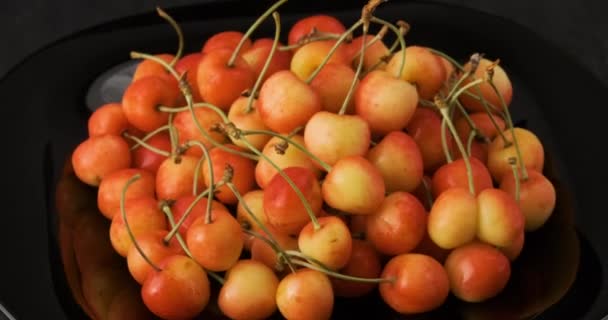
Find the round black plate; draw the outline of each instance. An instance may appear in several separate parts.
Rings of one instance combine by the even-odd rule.
[[[603,211],[603,189],[594,186],[608,177],[599,153],[606,114],[604,103],[607,91],[595,78],[572,59],[528,30],[503,19],[467,9],[425,2],[396,2],[384,3],[375,14],[390,21],[405,20],[413,27],[407,37],[408,43],[432,46],[462,60],[475,52],[482,52],[491,58],[499,58],[513,79],[514,87],[513,111],[520,125],[530,127],[544,141],[551,161],[552,176],[560,191],[560,213],[551,225],[560,227],[544,228],[546,236],[537,236],[536,248],[527,250],[531,272],[520,279],[520,287],[512,286],[510,298],[473,306],[451,302],[435,313],[413,318],[418,319],[491,317],[509,319],[524,305],[533,305],[542,312],[537,319],[599,319],[608,314],[608,289],[606,277],[608,270],[608,234],[603,229],[608,219]],[[60,179],[63,165],[72,150],[86,136],[87,90],[97,77],[109,69],[128,60],[130,50],[153,53],[172,52],[176,49],[176,38],[172,29],[151,10],[149,14],[116,21],[80,32],[42,49],[19,64],[0,81],[1,116],[6,144],[4,174],[3,228],[0,237],[2,260],[0,267],[0,303],[18,319],[79,319],[85,316],[70,291],[61,257],[57,213],[55,209],[55,187]],[[230,29],[245,30],[271,2],[219,1],[197,6],[171,9],[169,13],[180,22],[185,33],[188,51],[198,50],[206,37],[215,32]],[[306,14],[322,12],[333,14],[350,24],[359,16],[361,3],[310,0],[290,2],[280,9],[284,28]],[[335,318],[355,317],[398,318],[379,302],[341,301],[336,306]],[[272,35],[272,23],[265,23],[255,35]],[[72,240],[84,235],[72,233]]]

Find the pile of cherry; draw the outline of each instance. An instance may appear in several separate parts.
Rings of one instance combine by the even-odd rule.
[[[511,264],[523,249],[525,234],[540,228],[554,211],[556,194],[552,183],[543,175],[544,147],[532,131],[514,126],[509,111],[513,91],[508,75],[498,62],[474,52],[464,64],[433,48],[404,44],[410,26],[402,21],[391,23],[373,15],[380,1],[372,0],[363,8],[361,18],[349,27],[334,17],[320,14],[304,17],[291,26],[284,45],[278,9],[286,0],[275,3],[245,32],[232,30],[216,33],[203,43],[201,51],[183,55],[183,37],[179,25],[162,10],[158,13],[174,27],[180,40],[177,54],[131,52],[132,59],[142,59],[121,100],[100,107],[88,118],[88,136],[71,155],[74,172],[82,182],[98,188],[97,204],[101,214],[111,220],[109,235],[114,250],[127,260],[129,272],[140,285],[143,301],[149,310],[163,319],[196,318],[210,303],[210,277],[221,284],[217,303],[222,313],[233,319],[264,319],[278,312],[287,319],[330,319],[335,297],[361,297],[377,289],[384,302],[398,313],[422,313],[441,307],[450,293],[467,302],[482,302],[499,294],[510,280]],[[257,27],[271,16],[276,25],[274,38],[251,39]],[[389,42],[383,39],[390,33],[397,40]]]

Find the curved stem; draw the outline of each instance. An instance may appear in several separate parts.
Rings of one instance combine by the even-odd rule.
[[[195,145],[199,147],[203,152],[204,158],[201,157],[197,163],[197,165],[194,177],[193,188],[193,195],[196,196],[198,192],[197,191],[197,184],[200,168],[199,164],[201,164],[207,158],[207,162],[209,175],[208,201],[207,203],[205,219],[205,223],[211,223],[211,211],[213,198],[215,191],[215,179],[214,175],[213,164],[211,160],[208,148],[204,144],[197,140],[190,140],[185,143],[186,149],[191,145]]]
[[[509,128],[511,133],[512,139],[519,161],[522,172],[522,181],[526,181],[528,178],[527,168],[525,166],[519,145],[514,131],[514,127],[512,119],[504,98],[497,88],[493,82],[491,76],[488,82],[497,96],[498,96],[504,111]]]
[[[462,142],[458,136],[455,128],[452,122],[449,118],[448,113],[448,107],[444,106],[440,106],[439,110],[442,115],[454,138],[461,154],[463,155],[463,160],[466,167],[470,193],[474,196],[476,195],[475,190],[472,169],[469,158],[466,153],[465,149]]]
[[[253,102],[258,90],[262,83],[268,69],[271,63],[277,48],[279,40],[281,28],[280,20],[280,16],[278,12],[272,13],[275,24],[275,34],[273,43],[270,51],[263,67],[255,83],[250,95],[249,95],[246,107],[243,113],[250,113],[252,110]]]
[[[138,138],[132,135],[125,131],[122,135],[126,138],[127,138],[134,141],[138,146],[141,146],[153,152],[162,156],[168,157],[171,155],[168,151],[162,150],[150,145],[141,139]]]
[[[283,46],[277,48],[277,50],[282,51],[288,51],[294,49],[296,49],[305,45],[306,44],[317,41],[335,40],[339,39],[341,35],[339,34],[330,34],[324,33],[317,36],[314,35],[301,38],[298,42],[291,45],[287,45]]]
[[[441,124],[440,131],[441,129],[441,141],[444,154],[446,158],[447,163],[451,163],[453,160],[447,141],[447,137],[446,128],[447,120],[443,117]]]
[[[249,142],[245,136],[241,136],[242,141],[249,149],[255,153],[260,157],[272,165],[277,171],[295,192],[302,203],[313,225],[313,230],[318,231],[321,227],[312,208],[310,204],[302,193],[300,189],[296,186],[292,179],[275,163],[269,158],[257,149]]]
[[[350,101],[354,92],[355,87],[358,81],[360,75],[363,68],[365,51],[367,46],[367,41],[365,41],[367,34],[368,28],[363,28],[362,40],[363,38],[362,44],[359,55],[359,62],[355,74],[351,83],[347,94],[339,111],[338,115],[343,115],[346,111]]]
[[[379,23],[379,24],[388,26],[396,35],[398,38],[400,46],[400,48],[402,52],[401,62],[400,66],[399,71],[396,76],[398,77],[396,78],[401,78],[405,64],[406,56],[405,50],[406,46],[404,38],[400,30],[395,26],[389,22],[382,19],[376,17],[372,17],[370,21],[375,23]]]
[[[384,283],[386,282],[393,283],[397,280],[394,278],[365,278],[345,275],[330,270],[313,264],[298,260],[292,260],[293,264],[297,265],[324,273],[329,276],[339,279],[343,280],[350,281],[365,283]]]
[[[168,127],[170,140],[171,150],[171,154],[173,155],[177,154],[178,140],[179,142],[178,134],[173,124],[174,114],[170,114],[168,120]]]
[[[178,23],[169,15],[158,6],[156,8],[158,15],[164,19],[169,22],[169,24],[173,27],[177,34],[178,38],[178,49],[173,59],[170,63],[171,66],[174,66],[181,57],[183,53],[184,44],[184,40],[183,33]]]
[[[430,48],[429,49],[430,51],[436,55],[440,56],[444,58],[449,61],[452,65],[460,71],[464,71],[464,66],[456,61],[456,60],[447,54],[443,52],[436,49]]]
[[[161,209],[165,214],[170,223],[171,227],[175,229],[176,227],[170,207],[166,203],[162,205]],[[176,234],[176,238],[182,249],[189,258],[196,262],[196,261],[192,255],[183,239],[180,234]],[[216,280],[222,285],[223,285],[226,280],[216,273],[209,270],[203,268],[209,276]],[[165,243],[169,243],[168,239]]]
[[[228,67],[233,67],[236,59],[239,53],[247,39],[249,39],[252,34],[267,17],[271,14],[279,7],[284,4],[288,0],[279,0],[273,5],[269,8],[252,24],[243,36],[241,40],[233,52],[227,64]]]
[[[275,132],[267,130],[243,130],[241,134],[244,136],[249,135],[264,134],[281,139],[291,145],[295,147],[320,165],[326,172],[330,172],[332,168],[329,164],[326,163],[310,152],[310,151],[300,144],[285,136]]]
[[[288,257],[277,242],[273,239],[267,238],[260,234],[252,230],[247,229],[243,229],[243,232],[265,242],[266,244],[270,246],[277,256],[277,269],[282,269],[281,263],[284,261],[293,273],[295,269],[291,261],[290,257]]]
[[[476,131],[472,130],[471,131],[469,134],[467,141],[467,156],[472,156],[471,152],[472,144],[473,141],[477,134]]]
[[[511,167],[514,178],[515,184],[515,199],[519,204],[520,198],[520,181],[518,172],[517,167],[517,159],[512,157],[508,159],[508,160]]]
[[[169,127],[168,125],[164,125],[152,131],[147,134],[142,138],[139,140],[145,142],[151,138],[155,135],[161,132],[169,129]],[[138,148],[141,144],[140,143],[136,143],[129,149],[132,151]]]
[[[225,113],[221,109],[214,105],[209,103],[203,102],[192,103],[193,108],[206,108],[211,110],[217,113],[222,119],[225,123],[229,123],[229,119]],[[188,106],[178,107],[170,107],[161,105],[157,107],[158,111],[169,113],[178,113],[186,111],[189,111],[190,108]]]
[[[490,140],[487,136],[483,135],[472,120],[470,116],[462,105],[457,99],[455,102],[456,106],[465,120],[469,126],[471,130],[476,132],[476,137],[482,138],[481,139],[485,142],[489,144]],[[491,121],[494,121],[493,117],[490,114]],[[497,131],[501,131],[498,129],[498,125],[496,124]]]
[[[125,184],[121,192],[120,205],[121,214],[123,219],[124,224],[130,239],[137,250],[142,257],[155,271],[159,272],[162,270],[158,266],[151,261],[143,251],[139,245],[129,225],[128,220],[126,214],[125,203],[126,193],[130,185],[135,182],[141,178],[141,174],[138,173],[131,177]]]
[[[355,29],[363,24],[363,20],[360,20],[355,23],[347,30],[345,31],[335,43],[328,53],[316,69],[313,71],[305,82],[306,84],[310,84],[320,71],[323,67],[330,59],[333,55],[337,49],[345,40],[349,36],[350,36]]]
[[[464,92],[472,87],[476,86],[479,84],[484,82],[484,80],[482,79],[475,79],[474,81],[470,82],[463,86],[458,89],[453,95],[449,97],[448,105],[453,105],[456,99]]]

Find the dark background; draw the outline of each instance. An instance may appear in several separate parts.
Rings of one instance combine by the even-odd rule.
[[[167,9],[201,2],[218,1],[214,0],[114,0],[92,1],[70,0],[2,0],[0,4],[0,34],[2,46],[0,50],[0,78],[14,65],[40,48],[72,33],[111,20],[145,12],[152,12],[157,5]],[[608,86],[608,21],[605,17],[608,7],[605,0],[582,0],[570,1],[536,0],[532,1],[524,0],[437,0],[434,2],[456,4],[505,17],[530,28],[545,38],[556,44],[576,59]],[[548,72],[548,76],[560,75],[560,70],[543,70],[543,66],[539,64],[539,72]],[[389,0],[393,1],[408,1],[406,0]],[[365,2],[358,0],[354,2]],[[563,79],[569,81],[574,79]],[[517,47],[517,43],[512,44]]]

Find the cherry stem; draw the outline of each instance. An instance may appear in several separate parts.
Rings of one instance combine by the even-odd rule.
[[[313,154],[306,148],[289,137],[280,134],[272,131],[266,130],[242,130],[241,135],[245,136],[249,135],[253,135],[264,134],[281,139],[288,144],[292,145],[305,154],[320,165],[326,172],[330,172],[332,168],[330,165],[323,161]],[[291,137],[296,133],[290,133]]]
[[[359,79],[359,75],[360,75],[363,68],[365,51],[367,46],[367,41],[365,41],[368,29],[369,28],[365,27],[363,29],[362,39],[363,39],[361,47],[359,54],[359,62],[355,74],[351,83],[347,94],[339,111],[338,115],[344,115],[346,111],[354,92],[355,87]]]
[[[279,40],[280,34],[281,23],[280,22],[280,16],[278,12],[274,12],[272,14],[275,24],[275,34],[273,43],[270,51],[264,65],[248,98],[247,105],[244,111],[247,114],[251,112],[253,108],[253,102],[257,93],[257,92],[261,85],[268,69],[271,63],[277,48]]]
[[[455,103],[455,102],[461,94],[472,87],[476,86],[479,84],[483,83],[485,81],[482,79],[476,79],[459,88],[456,92],[452,93],[451,94],[446,100],[449,99],[448,105],[451,105]]]
[[[513,157],[512,157],[508,159],[508,162],[511,167],[515,182],[515,199],[519,204],[520,198],[520,181],[518,172],[517,167],[517,159]]]
[[[355,23],[347,30],[340,36],[328,53],[324,58],[317,68],[313,71],[305,82],[306,84],[310,84],[315,77],[316,77],[323,67],[328,62],[335,52],[340,45],[345,41],[347,37],[351,36],[355,29],[362,25],[364,23],[361,19]]]
[[[184,44],[184,40],[183,33],[178,23],[168,14],[159,7],[157,6],[156,8],[158,15],[164,19],[173,27],[177,34],[178,38],[178,49],[173,59],[170,63],[171,66],[174,66],[181,57],[183,53]]]
[[[302,193],[300,189],[296,186],[292,179],[274,162],[264,154],[258,150],[247,140],[246,136],[240,136],[241,141],[251,150],[264,160],[270,163],[277,172],[277,173],[281,175],[294,191],[297,195],[301,201],[313,225],[313,230],[318,231],[321,227],[310,204]]]
[[[452,65],[460,71],[464,71],[464,66],[456,61],[456,60],[447,54],[443,52],[433,48],[429,48],[430,51],[434,54],[444,58],[449,61]]]
[[[170,140],[171,148],[171,154],[175,155],[176,153],[177,155],[178,141],[178,134],[173,124],[174,114],[170,114],[168,120],[168,127]]]
[[[174,221],[173,215],[169,206],[167,203],[162,203],[161,209],[167,217],[172,228],[176,230],[176,225]],[[196,261],[192,255],[185,242],[179,233],[175,236],[179,244],[189,258],[196,262]],[[223,285],[226,280],[216,273],[206,269],[200,266],[205,270],[208,275],[217,281],[222,285]],[[171,240],[164,240],[166,245]]]
[[[466,167],[470,193],[474,196],[476,195],[475,192],[473,176],[472,168],[470,162],[469,157],[466,152],[465,148],[460,138],[458,137],[457,132],[448,114],[450,108],[445,105],[445,101],[437,99],[436,103],[438,106],[441,114],[446,122],[454,139],[455,140],[461,154]]]
[[[124,137],[134,141],[135,142],[137,146],[141,146],[153,152],[162,156],[169,157],[170,153],[164,150],[162,150],[150,145],[141,139],[138,138],[132,135],[125,131],[122,134]],[[131,150],[135,149],[132,146]]]
[[[291,260],[285,253],[279,245],[274,239],[269,239],[258,233],[252,230],[243,227],[243,232],[260,240],[264,242],[270,246],[277,256],[277,260],[275,268],[280,271],[284,270],[283,269],[283,263],[287,264],[290,269],[292,273],[295,273],[295,269],[291,262]]]
[[[467,141],[467,155],[472,156],[471,152],[472,144],[473,141],[477,134],[478,133],[474,130],[471,130],[471,131],[469,134]]]
[[[405,53],[406,44],[401,30],[391,23],[382,19],[378,18],[374,16],[375,17],[371,17],[370,21],[376,23],[387,26],[394,32],[398,39],[400,46],[401,52],[403,53],[401,57],[401,62],[400,66],[399,71],[396,76],[397,78],[401,78],[404,69],[406,57],[406,51]]]
[[[447,140],[446,126],[447,122],[445,118],[443,118],[441,124],[440,131],[441,129],[441,141],[444,154],[446,158],[447,163],[451,163],[453,160],[452,155],[451,157],[451,152],[448,145]]]
[[[229,120],[225,113],[218,107],[212,104],[204,102],[193,103],[193,108],[206,108],[214,111],[221,117],[224,122],[229,122]],[[178,113],[182,112],[189,111],[189,106],[177,107],[170,107],[161,105],[157,107],[158,111],[169,113]]]
[[[365,278],[345,275],[331,270],[325,267],[320,266],[305,262],[300,260],[296,259],[292,260],[293,264],[324,273],[329,276],[339,279],[349,281],[364,283],[393,283],[397,280],[393,277],[387,278]]]
[[[266,18],[271,14],[279,7],[284,4],[288,0],[280,0],[265,11],[249,28],[243,36],[235,49],[232,54],[227,64],[228,67],[233,67],[236,59],[239,53],[246,41]]]
[[[491,142],[489,138],[483,134],[481,132],[476,125],[472,120],[470,116],[461,103],[457,100],[456,99],[455,104],[456,106],[467,123],[472,131],[475,131],[477,137],[481,139],[486,143],[487,143]],[[492,115],[490,115],[491,121],[495,122]],[[497,124],[496,125],[497,131],[500,131]]]
[[[495,85],[492,78],[493,72],[492,65],[488,71],[489,75],[488,76],[488,82],[497,96],[498,96],[505,114],[506,118],[511,134],[513,142],[519,161],[522,173],[522,180],[526,181],[528,178],[527,168],[525,166],[519,145],[514,131],[514,127],[512,119],[504,98]]]
[[[155,271],[160,272],[162,268],[160,268],[150,260],[139,245],[129,225],[126,213],[125,205],[126,199],[126,193],[130,185],[135,182],[141,178],[141,174],[138,173],[131,177],[125,184],[123,188],[121,193],[120,204],[120,209],[124,224],[130,239],[137,250],[142,257]]]
[[[155,135],[161,132],[169,129],[169,127],[168,125],[164,125],[150,132],[140,139],[140,142],[145,142],[151,138]],[[138,142],[137,142],[129,149],[132,151],[143,145]],[[133,137],[135,136],[130,135]]]
[[[339,34],[324,33],[316,31],[316,28],[310,34],[303,37],[296,43],[289,45],[279,47],[277,50],[282,51],[287,51],[301,47],[309,43],[317,41],[335,40],[339,39],[341,35]]]
[[[193,145],[198,146],[202,150],[204,157],[201,157],[197,163],[195,170],[193,182],[193,196],[198,195],[197,184],[199,176],[200,167],[202,163],[205,159],[208,159],[208,168],[210,179],[209,185],[211,189],[209,192],[209,202],[211,202],[214,192],[213,188],[214,184],[214,177],[213,166],[210,159],[210,155],[208,149],[204,144],[197,140],[190,140],[185,142],[181,148],[184,152]],[[210,210],[210,204],[208,204],[208,210]]]

